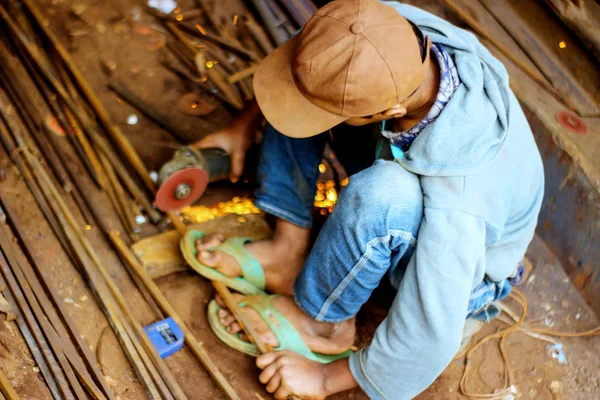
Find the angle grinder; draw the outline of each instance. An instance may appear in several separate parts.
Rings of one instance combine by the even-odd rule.
[[[158,188],[156,196],[156,206],[163,211],[175,210],[190,205],[200,198],[205,191],[209,183],[229,178],[231,163],[230,156],[223,150],[218,148],[196,149],[190,146],[186,146],[175,151],[173,158],[160,169],[158,176]]]

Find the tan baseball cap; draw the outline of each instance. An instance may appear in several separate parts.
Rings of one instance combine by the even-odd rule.
[[[259,105],[268,122],[276,129],[287,136],[301,138],[317,135],[351,118],[377,114],[403,102],[423,83],[427,73],[429,50],[423,60],[416,36],[410,23],[395,10],[377,0],[338,0],[325,5],[308,21],[302,31],[274,51],[261,62],[254,78],[255,94]],[[426,38],[427,49],[431,42]]]

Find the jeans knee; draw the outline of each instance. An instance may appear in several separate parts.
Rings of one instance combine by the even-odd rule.
[[[336,206],[336,210],[340,209],[344,213],[349,213],[360,220],[370,221],[380,221],[383,217],[389,222],[401,220],[403,224],[411,224],[420,223],[423,211],[423,196],[418,176],[408,171],[394,161],[378,160],[370,167],[350,177],[349,183],[344,189]]]

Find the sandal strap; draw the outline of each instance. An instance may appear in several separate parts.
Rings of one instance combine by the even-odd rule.
[[[272,303],[272,300],[280,296],[276,295],[270,295],[268,296],[261,295],[257,296],[249,296],[238,304],[242,307],[251,307],[258,313],[278,339],[280,345],[274,350],[291,350],[313,360],[314,354],[308,347],[296,329],[275,307]]]
[[[257,287],[264,290],[265,286],[265,276],[261,265],[257,259],[245,248],[245,244],[253,241],[249,238],[239,237],[234,237],[226,240],[221,244],[215,248],[229,255],[236,260],[241,268],[243,274],[243,278]]]

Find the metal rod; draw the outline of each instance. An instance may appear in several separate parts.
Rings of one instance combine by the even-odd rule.
[[[243,102],[236,94],[230,85],[228,85],[216,69],[212,68],[207,68],[206,75],[211,81],[229,100],[236,109],[243,109]],[[165,25],[169,30],[185,47],[189,53],[196,54],[198,51],[188,38],[184,36],[182,32],[179,30],[177,25],[171,22],[166,22]]]
[[[0,43],[0,56],[3,60],[3,67],[0,73],[0,80],[7,93],[11,99],[24,124],[32,135],[39,130],[39,121],[34,122],[27,111],[29,104],[22,102],[22,97],[18,94],[19,90],[14,86],[18,84],[19,78],[9,61],[8,53],[3,45]],[[73,187],[69,184],[69,180],[57,154],[44,138],[34,137],[37,146],[40,150],[49,165],[53,175],[62,187],[69,193]],[[21,87],[21,93],[25,93]]]
[[[271,53],[275,49],[269,37],[261,26],[251,17],[247,17],[244,22],[244,26],[251,36],[259,46],[267,55]]]
[[[98,154],[105,171],[108,181],[105,191],[117,214],[120,220],[122,225],[129,236],[134,235],[137,226],[131,208],[127,206],[128,197],[124,192],[112,167],[104,154]]]
[[[20,331],[44,379],[53,398],[57,400],[61,399],[58,387],[48,367],[32,333],[24,319],[22,314],[18,312],[16,321]],[[16,304],[9,290],[5,290],[3,294],[6,300],[11,304]],[[0,274],[0,286],[6,286],[1,273]],[[0,189],[0,196],[2,195],[2,191]]]
[[[31,62],[24,53],[23,49],[19,49],[22,62],[29,72],[32,79],[50,110],[54,115],[61,127],[64,129],[67,136],[75,148],[84,165],[88,170],[95,184],[101,187],[98,179],[97,172],[86,155],[81,143],[78,140],[67,121],[63,111],[56,96],[51,91],[40,75],[39,70],[35,68]],[[25,104],[33,104],[27,97],[26,92],[22,88],[16,92],[21,93],[25,100]],[[45,123],[39,121],[38,125],[42,125],[46,127]],[[8,75],[13,75],[14,72]]]
[[[105,312],[108,320],[140,379],[143,383],[150,398],[157,399],[161,397],[132,339],[130,330],[126,328],[125,318],[108,289],[105,282],[98,274],[97,267],[98,258],[94,259],[89,251],[85,249],[83,243],[87,241],[78,227],[68,209],[44,170],[37,160],[25,149],[24,152],[38,179],[46,184],[41,186],[45,194],[58,217],[63,228],[79,259],[91,288],[96,295]]]
[[[231,75],[227,80],[229,84],[233,84],[243,80],[254,75],[258,68],[258,64],[254,64],[247,68],[236,73]]]
[[[21,314],[24,318],[29,328],[32,332],[38,346],[48,366],[53,378],[56,382],[61,396],[68,399],[75,399],[66,381],[65,377],[52,352],[36,319],[29,308],[27,302],[21,289],[12,274],[10,266],[4,256],[3,252],[0,252],[0,269],[18,308]]]
[[[144,101],[132,92],[121,82],[113,81],[108,84],[108,87],[120,97],[173,136],[181,143],[185,143],[189,142],[188,135],[183,131],[168,118],[152,105]]]
[[[31,110],[32,101],[24,87],[20,85],[20,80],[14,69],[7,61],[4,65],[6,70],[0,71],[0,78],[5,82],[4,86],[7,90],[22,119],[25,123],[30,134],[35,139],[36,143],[46,158],[53,167],[56,176],[60,178],[60,182],[64,189],[72,195],[86,221],[91,224],[91,216],[90,211],[85,204],[77,186],[72,184],[70,171],[65,167],[64,159],[57,156],[58,152],[55,135],[50,132],[47,126],[40,121],[36,113]],[[47,137],[40,132],[41,126],[47,134]],[[1,45],[0,46],[1,50],[4,56],[8,56]],[[48,104],[50,99],[42,92]],[[5,79],[8,77],[12,77],[12,79]],[[39,85],[38,89],[43,89]]]
[[[2,101],[0,100],[0,133],[0,139],[7,153],[17,167],[27,186],[31,192],[51,227],[61,245],[69,257],[69,258],[74,259],[73,253],[68,245],[66,237],[60,227],[57,219],[51,211],[47,202],[36,183],[28,167],[24,164],[20,154],[22,150],[15,145],[7,130],[9,121]]]
[[[52,208],[73,251],[77,257],[78,263],[87,277],[91,287],[104,309],[108,319],[138,375],[145,386],[150,398],[161,398],[147,370],[138,353],[138,349],[132,341],[131,333],[124,324],[125,318],[109,293],[105,283],[97,274],[96,269],[101,264],[82,233],[70,212],[69,208],[63,201],[54,184],[41,164],[29,151],[26,147],[18,127],[14,129],[13,134],[21,149],[19,156],[24,156],[33,171],[46,199]],[[88,247],[84,250],[83,243],[87,243]],[[90,266],[91,262],[95,263],[95,267]]]
[[[223,49],[242,57],[247,60],[252,61],[259,62],[260,58],[255,53],[243,48],[239,45],[204,30],[200,30],[197,25],[186,23],[178,23],[177,26],[196,37],[210,41],[218,45]]]
[[[29,263],[21,262],[22,270],[30,283],[34,282],[36,294],[44,291],[47,295],[56,310],[59,317],[63,324],[57,324],[53,324],[59,335],[63,337],[69,337],[84,361],[87,369],[92,374],[95,381],[100,387],[108,399],[114,399],[114,395],[103,376],[97,365],[97,361],[82,338],[77,328],[70,318],[62,299],[50,284],[46,272],[39,268],[33,251],[34,247],[22,228],[13,209],[0,192],[0,203],[5,215],[7,222],[11,227],[15,235],[21,244],[24,253]],[[0,230],[0,237],[7,238],[6,228],[2,227]],[[51,303],[41,301],[42,306]],[[37,280],[41,286],[35,283],[36,279],[33,275],[37,276]],[[1,242],[9,243],[8,239]],[[64,323],[66,330],[62,329]]]
[[[83,77],[80,71],[72,61],[69,54],[64,47],[58,38],[49,27],[49,23],[44,17],[37,7],[29,0],[23,0],[31,14],[34,18],[41,29],[52,44],[78,85],[80,89],[85,96],[107,131],[136,171],[140,178],[151,192],[155,193],[156,187],[142,161],[130,142],[117,126],[115,126],[110,120],[108,112],[91,87]]]
[[[57,94],[62,98],[86,132],[106,156],[113,165],[122,181],[128,188],[131,193],[147,212],[151,220],[156,223],[160,220],[160,215],[152,206],[150,202],[131,177],[126,169],[120,160],[120,157],[116,155],[106,140],[100,136],[89,119],[71,99],[69,95],[45,62],[40,53],[40,49],[35,46],[19,29],[14,23],[4,9],[0,7],[0,16],[6,23],[10,30],[14,35],[22,44],[45,77],[54,88]]]
[[[228,397],[229,399],[236,400],[240,399],[236,392],[228,381],[222,374],[202,346],[201,342],[197,340],[191,331],[177,313],[155,283],[147,274],[134,255],[120,238],[112,231],[109,236],[111,240],[122,256],[128,263],[131,267],[132,271],[139,277],[162,309],[164,313],[174,319],[184,333],[185,341],[188,346],[194,355]]]

